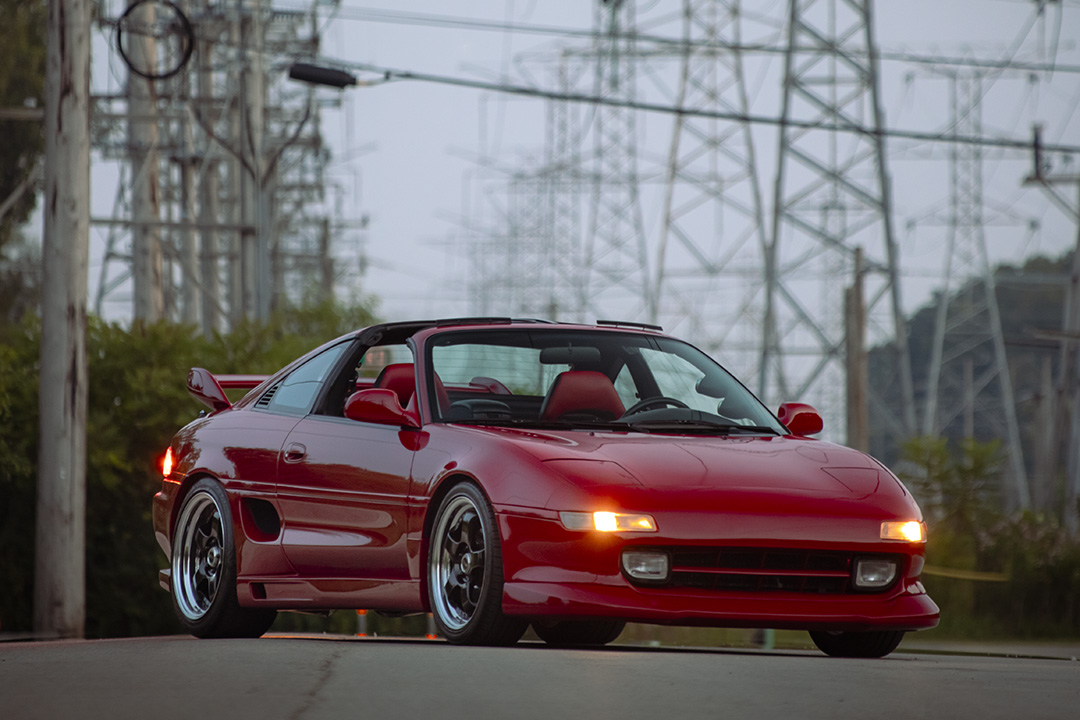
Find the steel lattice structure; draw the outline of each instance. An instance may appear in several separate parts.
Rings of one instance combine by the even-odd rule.
[[[763,331],[759,395],[770,402],[791,397],[806,398],[830,417],[843,417],[844,339],[842,329],[843,287],[853,271],[854,253],[860,246],[866,252],[869,285],[866,292],[868,315],[877,340],[890,339],[903,409],[900,418],[882,418],[898,437],[909,437],[915,427],[912,382],[900,288],[898,252],[894,235],[888,173],[885,164],[884,123],[877,82],[878,74],[870,0],[790,0],[780,142],[773,200],[773,228],[764,268],[767,302]],[[861,129],[845,133],[783,124],[796,121]]]
[[[963,437],[972,438],[985,435],[1004,438],[1014,490],[1007,504],[1025,509],[1031,504],[1012,386],[1006,355],[995,282],[987,251],[983,195],[983,150],[977,145],[958,144],[951,149],[951,213],[932,352],[928,368],[928,385],[922,431],[926,435],[938,435],[954,423],[963,423]],[[978,73],[955,73],[950,81],[952,93],[952,122],[960,133],[975,137],[982,135],[982,75]],[[948,407],[939,406],[940,397],[963,397],[965,402]],[[977,434],[976,423],[985,426]]]
[[[120,176],[112,218],[94,218],[95,225],[109,228],[96,299],[96,312],[134,286],[133,317],[149,320],[168,318],[201,326],[207,334],[247,318],[265,319],[273,308],[307,300],[332,298],[335,273],[331,239],[337,229],[328,215],[326,173],[329,156],[320,129],[321,106],[311,91],[285,81],[282,74],[269,72],[276,58],[317,55],[320,43],[314,6],[307,11],[273,9],[267,0],[253,0],[238,4],[195,3],[186,12],[196,40],[196,51],[182,72],[149,82],[130,72],[125,93],[94,97],[93,146],[104,158],[118,162]],[[155,37],[129,39],[138,59],[155,62]]]
[[[693,336],[707,350],[736,365],[741,377],[755,378],[764,299],[761,269],[768,239],[755,150],[750,125],[680,114],[673,123],[667,162],[663,178],[663,202],[660,233],[654,249],[655,276],[649,320]],[[750,110],[742,57],[742,17],[740,0],[685,0],[676,22],[681,26],[682,54],[669,60],[679,63],[669,101],[676,107],[746,115]],[[649,61],[657,65],[662,59],[654,55]]]

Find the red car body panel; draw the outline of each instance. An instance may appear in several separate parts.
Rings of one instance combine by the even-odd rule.
[[[499,525],[504,571],[503,612],[530,617],[604,617],[672,624],[850,630],[927,628],[937,624],[938,610],[918,580],[923,564],[923,544],[881,540],[882,521],[922,519],[916,502],[891,472],[864,454],[827,442],[797,436],[703,436],[604,431],[528,429],[435,422],[425,354],[417,352],[416,427],[377,424],[338,417],[274,414],[254,407],[259,394],[305,358],[279,372],[235,404],[188,424],[173,440],[174,469],[154,499],[153,518],[158,544],[169,556],[174,522],[186,489],[201,476],[219,479],[229,495],[236,543],[238,601],[242,605],[297,609],[367,608],[403,612],[426,610],[425,572],[427,536],[440,491],[463,478],[476,483],[490,501]],[[734,548],[844,552],[854,556],[887,554],[901,558],[901,578],[886,592],[827,594],[785,591],[749,592],[642,586],[630,583],[620,570],[620,551],[629,546],[656,548]],[[568,530],[559,520],[559,511],[598,511],[649,513],[656,521],[657,533],[599,533]],[[414,349],[445,329],[433,326],[411,335]],[[470,390],[491,397],[491,386],[481,383]]]

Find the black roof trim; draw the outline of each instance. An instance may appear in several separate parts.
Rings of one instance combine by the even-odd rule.
[[[422,330],[435,327],[439,328],[476,325],[509,325],[514,324],[561,325],[587,327],[576,323],[566,323],[548,319],[477,316],[429,320],[380,323],[356,331],[351,335],[367,346],[400,342]],[[599,320],[597,326],[623,326],[662,331],[659,326],[630,322]]]
[[[492,324],[510,324],[513,320],[508,317],[489,317],[480,316],[476,317],[467,317],[440,319],[433,322],[434,326],[441,327],[459,325]]]
[[[596,323],[598,326],[619,327],[631,327],[663,332],[663,328],[659,325],[636,322],[629,321],[609,320],[597,320]]]
[[[497,324],[532,323],[543,324],[559,324],[555,321],[545,319],[529,318],[489,317],[479,316],[481,317],[470,317],[442,319],[434,321],[434,326],[439,327],[466,325]]]

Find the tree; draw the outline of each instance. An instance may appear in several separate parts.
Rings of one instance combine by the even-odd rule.
[[[45,48],[47,5],[39,0],[0,0],[0,108],[44,107]],[[29,180],[44,150],[44,123],[19,119],[0,119],[0,135],[4,140],[0,145],[0,207]],[[0,258],[4,258],[6,248],[15,228],[27,221],[35,206],[36,192],[23,192],[17,201],[0,219]]]

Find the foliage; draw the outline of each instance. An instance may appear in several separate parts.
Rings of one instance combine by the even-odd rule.
[[[16,229],[11,239],[0,253],[0,333],[3,326],[17,325],[19,320],[25,315],[35,309],[39,296],[39,288],[41,272],[41,261],[39,248],[30,243],[20,229]]]
[[[927,564],[940,568],[1001,574],[1008,578],[1006,582],[972,580],[924,574],[923,581],[929,593],[942,608],[942,630],[947,633],[974,636],[1060,637],[1080,635],[1080,538],[1067,534],[1055,517],[1027,512],[1006,516],[998,510],[997,492],[1002,450],[999,442],[981,443],[968,439],[954,452],[944,437],[910,439],[903,447],[902,477],[918,498],[926,514],[929,528]]]
[[[202,366],[216,372],[268,373],[280,368],[299,354],[371,320],[366,309],[325,306],[281,313],[267,326],[248,324],[234,332],[206,339],[189,327],[166,324],[138,325],[128,329],[94,319],[89,324],[87,340],[90,379],[87,452],[86,631],[90,638],[176,632],[169,596],[158,587],[157,572],[165,564],[151,528],[151,497],[160,488],[159,461],[173,433],[196,416],[203,407],[186,393],[185,380],[189,367]],[[30,316],[22,324],[0,328],[0,535],[0,623],[5,631],[31,629],[32,609],[38,420],[37,403],[40,328],[36,319]]]
[[[47,5],[39,0],[0,0],[0,108],[21,107],[29,102],[39,107],[44,107],[44,86],[46,53],[45,40]],[[0,190],[0,203],[4,202],[32,173],[44,150],[44,135],[42,122],[0,119]],[[26,221],[35,206],[36,192],[26,192],[7,215],[0,219],[0,255],[11,236],[14,228]]]
[[[38,425],[38,329],[32,320],[20,325],[7,327],[0,341],[0,589],[0,621],[4,630],[29,627],[32,605],[34,554],[34,515],[36,504],[37,429]]]

